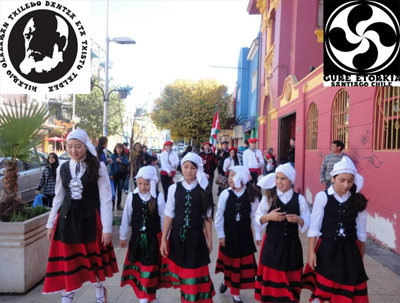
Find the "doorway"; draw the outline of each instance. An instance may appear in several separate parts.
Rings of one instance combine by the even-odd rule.
[[[281,164],[288,162],[288,152],[290,145],[289,140],[290,142],[290,138],[295,138],[296,113],[293,113],[279,119],[279,134],[278,157],[278,163]]]

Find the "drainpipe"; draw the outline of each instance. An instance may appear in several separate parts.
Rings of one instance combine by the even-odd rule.
[[[303,89],[303,160],[302,185],[302,193],[304,197],[306,197],[305,192],[305,170],[306,164],[305,166],[306,148],[306,140],[307,132],[306,134],[307,123],[306,104],[306,91],[305,93]]]

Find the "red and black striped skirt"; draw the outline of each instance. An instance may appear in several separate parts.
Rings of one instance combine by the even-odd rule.
[[[368,303],[369,301],[367,287],[367,281],[363,282],[357,285],[344,285],[326,278],[316,272],[307,264],[305,268],[302,280],[302,288],[308,289],[312,291],[312,294],[310,298],[310,301],[317,299],[321,302],[327,301],[333,303],[337,302],[344,303]],[[317,243],[315,250],[317,250],[321,242],[321,237]]]
[[[220,249],[216,265],[215,274],[220,272],[224,273],[224,277],[225,285],[229,287],[231,295],[240,295],[240,289],[254,289],[255,283],[255,279],[257,272],[257,266],[254,254],[249,255],[241,258],[234,258],[226,256]]]
[[[113,247],[111,242],[107,247],[101,243],[102,233],[102,226],[99,214],[96,211],[96,229],[97,237],[96,241],[90,243],[74,244],[67,244],[60,241],[52,239],[50,247],[45,279],[43,293],[50,293],[62,291],[64,290],[68,292],[77,290],[81,287],[83,283],[89,281],[93,283],[100,281],[104,281],[106,277],[112,277],[114,273],[118,273],[118,267]],[[54,229],[53,235],[56,233]],[[57,220],[55,225],[57,227]]]
[[[165,263],[165,259],[159,255],[160,262],[156,264],[147,266],[140,263],[140,261],[136,261],[133,265],[129,260],[129,249],[128,249],[123,267],[123,270],[121,278],[121,287],[128,285],[132,287],[134,292],[138,299],[145,299],[147,298],[149,302],[156,299],[156,289],[171,287],[171,283],[165,274],[167,266]],[[161,233],[157,234],[159,242],[161,238]]]
[[[183,303],[199,302],[202,303],[209,303],[213,302],[212,298],[215,294],[213,284],[209,272],[208,264],[199,268],[193,269],[189,269],[181,267],[176,264],[168,258],[166,260],[168,270],[166,274],[172,284],[173,288],[180,288],[181,294],[181,299]]]
[[[301,280],[303,269],[292,271],[280,271],[263,265],[259,263],[255,285],[255,299],[261,302],[291,302],[296,303],[300,301],[301,285]]]

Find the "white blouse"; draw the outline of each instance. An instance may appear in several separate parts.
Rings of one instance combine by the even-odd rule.
[[[223,170],[224,172],[228,172],[231,168],[235,166],[235,162],[233,158],[231,157],[229,157],[225,159],[223,165]]]
[[[174,219],[175,216],[175,196],[176,188],[177,184],[175,183],[169,187],[168,192],[164,215]],[[188,184],[183,178],[181,183],[186,190],[192,190],[197,186],[198,182],[199,181],[195,180],[192,183]],[[212,211],[210,208],[207,213],[207,217],[210,218],[212,217]]]
[[[264,164],[264,161],[263,156],[260,150],[259,149],[251,150],[250,148],[243,152],[243,166],[249,169],[255,169],[262,168]],[[258,158],[258,163],[257,161]]]
[[[134,193],[130,192],[127,197],[122,217],[121,225],[119,231],[120,240],[126,240],[129,232],[131,230],[132,208],[132,202],[133,194]],[[161,192],[157,197],[158,211],[160,218],[161,230],[163,225],[165,205],[164,196]],[[143,201],[148,202],[151,197],[150,193],[143,194],[139,192],[139,196]]]
[[[166,172],[169,173],[173,171],[175,171],[179,164],[179,158],[176,152],[172,151],[169,152],[165,151],[161,153],[160,158],[161,166],[161,170]]]
[[[299,226],[299,230],[302,234],[308,229],[310,222],[310,212],[306,201],[303,195],[299,195],[299,200],[300,216],[304,222],[303,227]],[[261,224],[261,217],[267,214],[269,210],[270,206],[268,204],[266,196],[264,195],[256,212],[256,221],[261,225],[263,229],[267,226],[268,222]],[[285,205],[291,200],[294,193],[292,189],[284,193],[277,189],[277,194],[279,198]]]
[[[217,232],[218,238],[225,238],[224,225],[224,214],[226,207],[226,201],[228,200],[230,187],[222,191],[219,198],[217,209],[215,217],[215,222],[214,224]],[[251,212],[250,216],[252,221],[255,237],[255,240],[261,240],[261,230],[262,232],[261,226],[257,223],[255,215],[257,209],[259,204],[257,197],[251,205]],[[246,187],[244,187],[239,191],[232,190],[237,197],[241,197],[245,193]]]
[[[324,216],[324,209],[327,203],[328,198],[325,192],[321,191],[316,195],[312,210],[311,217],[311,221],[310,228],[307,234],[308,237],[319,237],[322,235],[321,231],[322,223]],[[367,211],[365,210],[358,213],[356,219],[356,223],[357,237],[360,241],[365,242],[367,238],[366,227],[367,215]],[[333,188],[333,186],[330,186],[327,191],[329,195],[333,195],[339,203],[343,203],[347,201],[352,194],[348,191],[344,196],[340,197]]]
[[[112,233],[112,221],[113,217],[112,208],[112,193],[111,188],[110,181],[107,169],[104,163],[100,161],[99,173],[99,177],[97,181],[99,190],[100,206],[101,220],[103,228],[103,233]],[[60,170],[62,165],[57,168],[57,173],[55,189],[55,196],[53,202],[53,206],[49,215],[48,221],[46,227],[49,228],[53,228],[56,220],[58,211],[61,206],[65,196],[65,190],[63,186],[60,174]],[[76,175],[75,173],[77,161],[71,159],[69,163],[70,172],[72,177],[80,179],[83,175],[86,170],[86,162],[81,162],[80,172]]]

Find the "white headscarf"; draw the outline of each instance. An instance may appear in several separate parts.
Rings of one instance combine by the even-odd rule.
[[[235,175],[233,178],[234,183],[236,188],[239,188],[243,185],[241,184],[246,185],[250,180],[250,173],[249,169],[244,167],[245,166],[235,166],[230,169],[230,171],[235,171]]]
[[[353,162],[349,157],[345,156],[343,156],[341,161],[335,163],[333,169],[330,174],[333,177],[339,174],[346,173],[352,174],[354,177],[354,182],[356,186],[356,191],[357,193],[362,189],[364,181],[363,177],[359,174]]]
[[[68,143],[68,140],[73,139],[79,140],[79,141],[83,142],[89,151],[93,156],[97,157],[97,153],[86,132],[82,129],[75,129],[68,135],[66,140]]]
[[[207,176],[204,172],[203,164],[202,162],[202,158],[198,155],[192,152],[188,152],[185,156],[181,161],[181,165],[182,167],[184,163],[188,161],[195,163],[198,168],[196,176],[198,182],[200,186],[205,190],[209,182]]]
[[[290,181],[292,185],[294,184],[296,176],[296,172],[292,165],[288,163],[284,163],[286,164],[279,165],[276,170],[275,173],[271,173],[263,177],[258,181],[257,185],[263,189],[270,189],[275,187],[276,185],[275,179],[278,172],[283,173]]]
[[[150,193],[155,199],[156,197],[156,185],[158,181],[157,172],[155,167],[151,165],[147,166],[145,166],[139,169],[139,170],[135,178],[137,181],[139,177],[140,178],[144,178],[150,182]],[[137,186],[134,191],[134,193],[139,193],[139,189]]]

